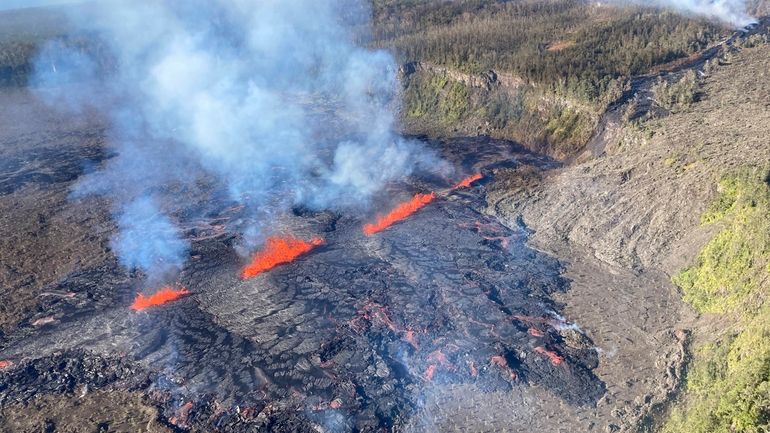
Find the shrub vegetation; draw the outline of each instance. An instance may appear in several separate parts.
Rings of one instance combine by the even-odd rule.
[[[720,195],[702,218],[703,224],[721,224],[721,230],[706,246],[699,256],[695,265],[676,276],[673,281],[681,288],[685,299],[699,312],[731,317],[724,323],[734,323],[695,349],[687,376],[682,404],[673,409],[662,431],[666,433],[690,432],[695,433],[760,433],[770,431],[770,299],[770,192],[767,169],[751,169],[723,179],[720,183]]]

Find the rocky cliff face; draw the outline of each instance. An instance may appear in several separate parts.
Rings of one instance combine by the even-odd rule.
[[[513,74],[492,70],[477,74],[469,73],[427,62],[413,62],[401,66],[399,75],[404,95],[401,116],[404,132],[408,134],[440,137],[483,136],[520,142],[529,149],[561,159],[573,156],[583,148],[598,120],[598,108],[552,92]]]

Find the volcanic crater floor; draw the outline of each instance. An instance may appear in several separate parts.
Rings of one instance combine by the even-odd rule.
[[[584,418],[571,422],[541,420],[544,431],[595,425],[588,414],[605,396],[607,385],[596,373],[601,353],[579,325],[562,316],[564,307],[553,298],[570,290],[560,261],[527,245],[528,229],[519,223],[506,227],[486,212],[485,190],[499,170],[541,171],[558,165],[508,142],[476,137],[429,143],[463,174],[481,173],[483,178],[462,189],[451,190],[452,181],[417,177],[390,190],[387,209],[419,192],[436,191],[436,198],[413,215],[372,236],[363,235],[363,217],[299,208],[279,220],[275,235],[288,234],[304,239],[322,237],[326,242],[294,261],[246,280],[240,274],[248,259],[236,253],[240,240],[224,229],[248,216],[226,203],[207,217],[182,222],[193,247],[190,260],[175,282],[190,291],[188,296],[144,311],[129,309],[135,293],[147,285],[142,276],[122,270],[108,248],[113,227],[104,199],[68,200],[68,190],[86,168],[110,156],[105,154],[102,121],[94,116],[67,120],[36,105],[29,94],[14,91],[4,93],[0,105],[19,104],[49,126],[36,132],[5,129],[0,197],[3,214],[2,277],[4,296],[13,300],[4,306],[0,352],[0,414],[15,431],[143,431],[328,431],[526,431],[546,402],[555,413],[568,406]],[[94,400],[124,401],[121,411],[103,410],[80,426],[60,408],[99,406]],[[9,414],[28,411],[23,420]],[[13,124],[16,112],[2,120]]]

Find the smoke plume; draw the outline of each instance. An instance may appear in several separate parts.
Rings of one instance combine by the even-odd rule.
[[[72,18],[80,30],[101,40],[100,54],[110,58],[109,74],[95,73],[105,61],[57,46],[44,50],[38,63],[36,86],[52,103],[74,105],[86,103],[109,113],[112,126],[109,137],[117,156],[80,182],[75,194],[104,194],[113,200],[119,231],[112,243],[123,265],[158,274],[183,265],[188,247],[175,221],[179,212],[190,213],[183,198],[202,193],[201,184],[211,184],[258,215],[275,215],[294,205],[333,208],[362,206],[387,183],[403,178],[417,168],[446,167],[417,144],[393,134],[397,87],[394,62],[389,53],[362,48],[353,41],[369,14],[364,4],[354,0],[132,0],[99,2]],[[99,85],[63,86],[58,81],[93,83],[95,75]],[[261,233],[258,221],[242,233]]]
[[[650,0],[646,1],[638,0],[631,0],[635,3],[642,5],[655,5],[663,7],[668,7],[683,12],[714,19],[733,26],[737,28],[742,28],[757,21],[747,13],[746,0]]]

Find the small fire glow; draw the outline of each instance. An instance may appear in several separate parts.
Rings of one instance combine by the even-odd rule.
[[[399,205],[386,215],[379,217],[375,223],[371,224],[366,224],[363,229],[365,235],[370,236],[383,230],[389,227],[395,223],[408,217],[421,208],[425,206],[435,199],[435,193],[423,194],[418,193],[410,200]]]
[[[470,187],[472,183],[483,178],[483,175],[480,173],[476,173],[462,180],[455,185],[454,185],[452,189],[455,190],[462,188],[465,188]]]
[[[0,360],[0,370],[6,369],[11,367],[14,365],[13,361],[7,360]]]
[[[189,294],[188,290],[184,288],[177,290],[170,287],[165,287],[146,298],[142,293],[138,294],[130,308],[135,311],[140,311],[154,306],[158,306],[178,299]]]
[[[300,256],[309,252],[317,246],[323,245],[324,241],[318,237],[309,242],[299,239],[291,237],[280,238],[278,237],[271,237],[266,240],[265,248],[254,256],[251,263],[242,270],[242,278],[251,278],[275,267],[279,265],[290,263]]]

